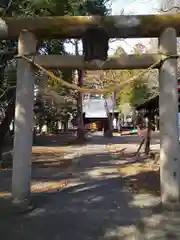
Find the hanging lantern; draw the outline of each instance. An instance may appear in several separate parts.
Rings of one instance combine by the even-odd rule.
[[[109,37],[107,32],[105,29],[98,26],[96,27],[90,28],[86,30],[82,39],[83,47],[84,61],[90,62],[94,60],[106,61],[106,60],[108,56],[108,51],[109,47],[108,43],[109,41]]]

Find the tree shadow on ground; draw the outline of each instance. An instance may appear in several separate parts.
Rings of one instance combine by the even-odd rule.
[[[65,189],[65,191],[42,194],[34,196],[34,201],[36,204],[36,209],[29,214],[16,216],[9,216],[3,219],[2,223],[0,226],[1,236],[7,236],[3,239],[68,239],[115,239],[116,235],[113,236],[113,231],[116,226],[125,226],[135,224],[140,217],[140,212],[129,204],[132,199],[131,194],[122,190],[122,182],[117,178],[114,179],[102,180],[93,184],[92,183],[82,184],[78,186]],[[118,234],[119,237],[123,237],[121,230]]]
[[[86,141],[80,142],[73,133],[63,134],[51,135],[40,135],[36,136],[36,140],[34,144],[34,146],[47,146],[51,147],[56,146],[78,145],[85,145],[88,143],[94,145],[103,145],[108,143],[109,144],[140,144],[142,138],[138,135],[130,135],[118,136],[114,136],[110,138],[104,137],[103,134],[98,135],[98,133],[90,134],[88,134]],[[159,144],[160,142],[158,133],[153,133],[153,144]],[[93,141],[91,139],[92,137]]]
[[[113,136],[112,138],[108,138],[101,136],[93,136],[93,140],[92,142],[90,137],[89,140],[89,144],[96,145],[102,145],[106,144],[115,145],[131,145],[135,147],[136,149],[139,146],[143,138],[137,135],[130,135],[128,136]],[[160,141],[158,137],[156,135],[155,137],[153,136],[151,140],[151,144],[155,145],[159,145],[160,143]]]
[[[62,239],[71,240],[69,239],[97,240],[106,239],[104,240],[132,239],[136,237],[136,239],[179,239],[180,234],[179,230],[180,218],[178,214],[172,215],[168,212],[158,213],[153,211],[153,206],[157,203],[157,199],[148,194],[136,194],[129,189],[126,185],[126,180],[121,177],[117,171],[117,164],[124,161],[123,157],[118,160],[113,158],[109,153],[92,152],[89,154],[84,153],[83,155],[76,158],[79,162],[74,168],[72,176],[67,175],[63,177],[52,169],[43,176],[42,171],[38,173],[37,167],[32,171],[33,181],[42,182],[46,183],[54,180],[58,182],[65,179],[70,181],[64,189],[59,188],[41,191],[32,194],[32,199],[36,207],[33,211],[27,214],[15,215],[9,212],[9,214],[0,214],[1,226],[0,224],[1,240],[8,240],[13,239],[36,240]],[[1,208],[3,207],[4,201],[1,201]]]
[[[160,196],[160,173],[158,164],[154,164],[154,160],[149,158],[146,154],[137,156],[132,153],[124,153],[123,156],[120,156],[119,159],[121,159],[117,167],[119,174],[123,177],[125,185],[131,191],[135,193],[149,193],[155,195]],[[118,159],[118,157],[115,157],[115,159]]]
[[[118,177],[108,179],[96,181],[96,183],[91,182],[79,184],[78,186],[70,187],[60,192],[55,192],[40,194],[36,194],[33,198],[36,205],[36,209],[28,214],[20,215],[10,215],[3,218],[0,225],[1,236],[6,236],[2,240],[8,240],[12,239],[16,240],[23,239],[28,240],[32,239],[37,240],[42,239],[46,240],[53,239],[64,239],[68,240],[73,239],[82,239],[87,240],[91,239],[95,240],[104,239],[108,240],[125,239],[129,239],[133,238],[140,239],[149,239],[147,234],[151,234],[152,238],[151,239],[175,239],[175,230],[179,229],[179,220],[176,215],[173,219],[174,230],[171,229],[171,224],[168,224],[169,213],[164,213],[160,215],[152,212],[152,208],[153,202],[143,208],[140,205],[136,204],[137,200],[135,196],[124,188],[122,179]],[[147,198],[146,202],[150,201],[148,196],[144,196],[145,200]],[[142,200],[143,196],[139,196],[140,200]],[[153,220],[155,224],[152,224]]]
[[[151,193],[149,194],[160,196],[160,172],[158,171],[149,170],[149,171],[137,173],[130,176],[126,176],[124,179],[125,185],[131,192],[138,193]]]
[[[92,149],[91,153],[86,153],[84,149],[83,155],[73,157],[64,159],[63,156],[64,152],[58,153],[44,152],[43,154],[35,153],[34,157],[35,157],[32,163],[32,180],[38,184],[38,180],[40,183],[50,181],[54,181],[56,182],[65,180],[66,178],[71,179],[77,179],[77,178],[81,181],[94,181],[111,177],[112,176],[119,176],[120,174],[118,171],[119,168],[123,168],[125,166],[131,165],[135,163],[143,163],[148,159],[144,156],[135,157],[133,153],[124,153],[116,151],[115,157],[109,151],[101,153],[102,149],[98,149],[96,150]],[[0,172],[1,185],[0,189],[1,193],[2,191],[9,192],[11,189],[11,177],[12,173],[11,168]],[[66,170],[74,164],[72,172],[67,175]]]
[[[36,146],[46,146],[50,147],[53,146],[57,146],[68,145],[69,142],[75,139],[75,135],[74,137],[73,133],[69,133],[65,134],[42,135],[38,135],[35,137],[35,141],[33,145]]]

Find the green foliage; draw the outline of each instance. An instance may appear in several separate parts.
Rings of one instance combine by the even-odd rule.
[[[93,0],[89,1],[79,0],[17,0],[15,1],[11,1],[8,7],[4,6],[4,9],[1,9],[1,15],[6,16],[15,16],[19,17],[21,16],[25,17],[32,16],[30,17],[39,16],[62,16],[91,15],[93,14],[104,15],[108,13],[108,10],[106,5],[110,0]],[[8,69],[7,66],[13,59],[13,55],[17,53],[17,41],[0,41],[1,49],[6,50],[3,52],[1,52],[0,61],[0,88],[3,90],[8,90],[8,94],[5,94],[3,98],[1,98],[1,102],[8,102],[12,97],[11,86],[16,84],[16,73],[13,69]],[[36,113],[39,120],[47,120],[51,119],[60,118],[64,121],[67,121],[72,113],[76,110],[75,105],[67,101],[66,103],[55,103],[55,101],[48,101],[41,95],[39,95],[36,106]],[[64,45],[66,41],[58,40],[52,40],[50,41],[43,41],[39,42],[39,54],[66,54]],[[70,96],[74,99],[76,98],[77,92],[65,88],[49,79],[46,85],[48,87],[55,93],[61,97]],[[61,70],[63,71],[56,71],[56,75],[71,83],[73,80],[74,75],[73,71]],[[15,50],[14,53],[9,54],[5,54],[5,51],[9,51],[13,49]]]
[[[130,94],[130,99],[129,99],[132,106],[135,105],[141,104],[146,99],[147,99],[150,93],[149,92],[148,85],[147,87],[146,79],[142,78],[140,78],[135,81],[134,82],[132,89],[131,96]]]
[[[116,82],[116,84],[123,84],[123,85],[119,90],[116,95],[117,97],[117,103],[119,109],[123,104],[128,103],[132,106],[139,104],[140,104],[149,98],[157,89],[150,87],[150,83],[152,76],[150,70],[147,74],[147,70],[122,70],[120,71],[114,71],[114,78],[112,75],[110,78],[112,83],[112,81]],[[135,46],[134,53],[138,55],[142,54],[142,52],[146,52],[145,46],[140,43],[139,43]],[[118,47],[114,55],[117,56],[121,56],[122,54],[126,54],[123,48],[119,47]],[[132,82],[128,80],[133,79]],[[142,72],[146,72],[145,74]]]
[[[119,57],[120,56],[124,54],[126,54],[126,53],[122,47],[118,47],[115,52],[114,55],[115,56]]]
[[[108,0],[86,0],[88,1],[80,0],[16,0],[18,1],[13,1],[13,2],[10,9],[17,14],[25,16],[32,16],[36,15],[41,16],[48,16],[46,15],[52,16],[77,15],[90,15],[94,14],[99,15],[103,15],[107,14],[108,10],[106,6],[106,4],[110,1]]]

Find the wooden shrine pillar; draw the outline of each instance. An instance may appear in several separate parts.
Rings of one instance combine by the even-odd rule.
[[[159,104],[160,126],[160,170],[161,192],[162,203],[165,205],[175,206],[175,205],[180,203],[180,153],[178,127],[178,104],[177,81],[177,58],[169,58],[163,62],[160,68],[159,73],[159,83],[160,91]],[[159,38],[159,51],[164,54],[171,55],[177,55],[177,39],[176,30],[172,28],[166,28]]]
[[[15,118],[15,133],[14,138],[13,161],[12,186],[12,197],[14,203],[20,203],[25,200],[29,198],[30,193],[31,171],[32,144],[33,128],[33,116],[34,94],[34,75],[32,65],[23,59],[17,59],[17,80],[16,95]],[[25,30],[26,31],[22,31],[19,37],[18,47],[18,51],[19,55],[34,55],[36,52],[36,40],[33,34]]]

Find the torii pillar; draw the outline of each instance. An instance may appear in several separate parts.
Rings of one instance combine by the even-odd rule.
[[[180,149],[179,142],[178,119],[178,110],[177,73],[177,58],[169,58],[162,63],[159,72],[159,84],[160,92],[159,103],[160,125],[160,168],[161,190],[161,197],[163,205],[171,207],[180,206]],[[172,28],[166,28],[159,38],[159,51],[164,54],[169,55],[177,55],[177,39],[176,30]]]
[[[32,65],[23,59],[17,59],[17,82],[16,95],[15,118],[15,129],[14,138],[13,161],[12,186],[12,195],[13,203],[21,203],[28,199],[30,194],[31,170],[32,144],[32,138],[33,116],[34,94],[34,79],[35,79],[32,67]],[[18,43],[18,51],[19,55],[35,55],[36,51],[36,39],[33,34],[25,30],[21,32]]]

